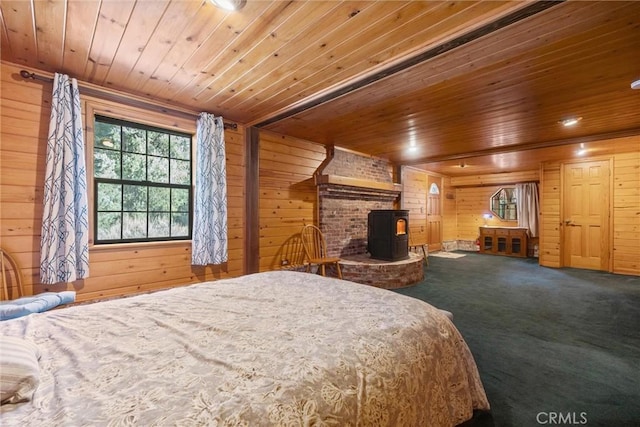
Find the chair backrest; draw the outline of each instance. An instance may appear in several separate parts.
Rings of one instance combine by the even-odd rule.
[[[412,246],[426,245],[427,243],[426,233],[417,228],[413,228],[411,227],[410,226],[408,235],[409,239],[409,245]]]
[[[6,300],[13,299],[24,296],[24,291],[22,283],[22,278],[20,269],[14,258],[9,255],[10,254],[0,247],[0,273],[1,277],[0,300]],[[7,267],[11,267],[14,272],[15,283],[13,284],[16,288],[18,292],[18,296],[14,295],[10,298],[7,280],[10,274]]]
[[[326,241],[320,229],[313,225],[307,225],[303,227],[301,234],[304,248],[306,254],[309,259],[317,259],[326,257],[327,252],[326,249]]]

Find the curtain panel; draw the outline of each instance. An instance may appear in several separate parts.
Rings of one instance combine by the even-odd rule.
[[[79,92],[76,79],[71,79],[66,75],[56,73],[54,77],[50,120],[47,143],[46,167],[44,186],[44,203],[41,240],[40,281],[44,284],[70,282],[88,277],[89,273],[89,250],[88,209],[84,141]]]
[[[518,227],[528,228],[531,237],[539,237],[539,223],[538,219],[539,213],[539,204],[538,185],[534,182],[530,182],[528,183],[520,183],[515,185],[516,199],[516,204],[518,223]]]
[[[192,265],[199,265],[220,264],[226,262],[228,258],[226,162],[224,131],[224,125],[222,117],[216,117],[207,113],[201,113],[197,121],[196,173],[194,215],[192,238]]]

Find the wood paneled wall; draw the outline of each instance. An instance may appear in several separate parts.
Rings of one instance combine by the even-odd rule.
[[[612,226],[612,272],[620,274],[640,275],[640,151],[618,153],[613,155],[612,190],[611,222]],[[541,196],[541,215],[540,264],[551,267],[559,267],[563,266],[561,253],[562,241],[561,219],[562,199],[562,162],[547,162],[542,165]],[[629,144],[629,138],[608,141],[608,143],[624,146]],[[633,136],[636,146],[640,142],[640,138]]]
[[[402,179],[401,209],[409,209],[410,221],[410,231],[415,242],[426,242],[434,240],[428,238],[429,229],[428,218],[428,194],[431,181],[437,183],[441,192],[440,197],[442,221],[439,225],[442,230],[442,241],[457,240],[456,200],[450,177],[444,177],[435,173],[411,167],[401,167]]]
[[[613,190],[613,272],[618,273],[640,275],[640,152],[618,154],[614,156]],[[636,139],[640,146],[640,138],[636,138]]]
[[[558,268],[562,266],[560,253],[561,247],[560,219],[561,193],[561,167],[560,163],[545,163],[541,168],[541,179],[539,188],[540,202],[540,234],[539,263],[544,266]]]
[[[490,197],[503,186],[512,186],[519,182],[539,181],[540,177],[539,171],[519,171],[521,172],[480,175],[472,175],[457,177],[452,177],[448,179],[449,188],[455,189],[455,209],[445,211],[445,216],[455,215],[455,229],[449,228],[448,240],[458,240],[475,241],[479,235],[479,227],[484,225],[509,227],[517,225],[517,221],[508,221],[495,217],[485,221],[484,214],[490,213]]]
[[[456,188],[456,195],[457,237],[458,240],[462,240],[475,241],[479,236],[479,227],[485,225],[485,220],[483,216],[486,213],[491,213],[489,206],[490,197],[504,185],[491,185],[493,186],[471,187]],[[492,226],[517,226],[517,221],[504,221],[494,216],[486,221],[487,225]]]
[[[46,286],[39,284],[39,261],[44,171],[52,85],[48,83],[24,80],[18,75],[21,68],[3,61],[1,69],[1,89],[0,204],[0,245],[15,257],[20,267],[27,294],[68,289],[77,291],[77,300],[81,301],[116,296],[243,274],[244,192],[244,130],[241,125],[237,131],[225,131],[227,152],[229,233],[229,262],[221,266],[191,267],[191,242],[181,242],[92,246],[90,250],[90,278],[69,284]],[[91,145],[91,112],[100,111],[106,114],[162,127],[195,133],[195,120],[182,119],[83,96],[81,91],[81,101],[83,105],[87,145]]]
[[[409,211],[409,221],[410,243],[421,244],[428,242],[427,235],[427,208],[428,176],[425,171],[408,167],[402,167],[402,180],[401,209],[405,209]]]
[[[443,242],[458,240],[457,225],[457,204],[455,188],[452,186],[450,177],[443,177],[443,197],[442,201],[443,205],[443,209],[442,213],[443,217]]]
[[[491,174],[481,175],[472,175],[455,177],[451,177],[451,185],[456,187],[469,186],[475,186],[477,187],[489,185],[512,185],[515,183],[540,181],[539,171],[536,170],[532,171],[527,171],[511,172]]]
[[[260,226],[259,243],[260,271],[280,269],[284,261],[289,266],[302,265],[304,254],[300,238],[300,232],[304,224],[317,224],[317,192],[313,177],[314,173],[326,156],[326,150],[322,145],[311,142],[269,132],[260,131],[259,166],[260,193],[259,202],[259,220]]]

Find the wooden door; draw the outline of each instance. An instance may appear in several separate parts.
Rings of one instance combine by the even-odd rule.
[[[428,247],[430,251],[437,251],[442,249],[442,180],[440,177],[428,176],[427,210],[427,229]]]
[[[562,246],[564,266],[570,267],[608,271],[610,255],[609,223],[610,201],[610,184],[609,161],[590,161],[577,163],[565,164],[563,168],[563,212],[562,221],[564,242]]]

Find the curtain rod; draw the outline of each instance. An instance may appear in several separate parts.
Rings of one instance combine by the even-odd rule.
[[[87,95],[93,96],[112,101],[123,103],[128,105],[152,110],[158,112],[165,113],[189,119],[197,119],[198,115],[194,113],[167,108],[141,100],[132,100],[124,97],[124,96],[85,86],[81,86],[82,92]],[[25,70],[20,70],[20,76],[25,79],[30,79],[37,80],[49,83],[53,83],[53,78],[48,77],[35,74]],[[238,125],[235,123],[224,122],[224,129],[237,129]]]

